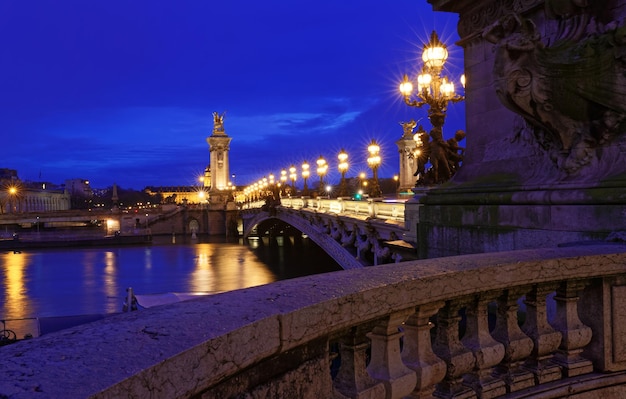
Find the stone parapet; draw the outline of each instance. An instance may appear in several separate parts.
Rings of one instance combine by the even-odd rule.
[[[596,397],[617,398],[626,394],[626,356],[621,344],[626,317],[626,247],[617,245],[504,252],[425,260],[310,276],[120,315],[0,348],[0,396],[12,398],[51,397],[133,398],[234,397],[359,398],[368,397],[440,397],[532,397],[540,393],[576,393],[578,398]],[[533,307],[520,330],[517,308],[521,298],[526,298]],[[459,336],[459,325],[469,336]],[[553,313],[548,324],[542,319]]]

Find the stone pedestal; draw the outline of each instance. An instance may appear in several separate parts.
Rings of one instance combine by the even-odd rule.
[[[613,39],[624,26],[626,0],[611,0],[601,5],[589,2],[551,2],[543,1],[509,2],[493,0],[463,1],[432,0],[433,10],[459,13],[458,31],[464,52],[464,62],[450,58],[448,62],[464,66],[467,83],[465,94],[467,138],[463,164],[450,182],[428,192],[419,204],[407,202],[407,214],[419,211],[418,238],[421,257],[432,257],[552,246],[581,241],[604,240],[612,235],[618,237],[626,224],[626,215],[622,205],[626,200],[626,106],[625,63],[615,54],[622,54],[626,45]],[[608,87],[597,82],[609,82]]]
[[[470,189],[461,185],[451,188],[431,189],[419,204],[412,202],[406,202],[405,214],[419,213],[417,234],[421,257],[426,258],[465,254],[572,245],[582,242],[599,241],[610,239],[619,240],[626,221],[623,205],[626,198],[626,181],[621,185],[604,183],[591,186],[555,184],[550,188],[520,186],[491,188],[484,185],[475,185]]]

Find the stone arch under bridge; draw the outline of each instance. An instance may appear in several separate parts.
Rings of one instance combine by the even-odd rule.
[[[398,226],[381,223],[378,227],[375,221],[353,218],[303,209],[298,210],[279,206],[263,211],[259,209],[251,209],[240,212],[244,226],[244,238],[248,238],[258,227],[268,231],[271,225],[266,222],[273,220],[280,221],[298,230],[318,245],[344,269],[361,268],[370,264],[390,263],[400,261],[402,257],[383,242],[396,240],[402,236],[402,229]],[[260,231],[258,235],[263,235],[266,231]]]

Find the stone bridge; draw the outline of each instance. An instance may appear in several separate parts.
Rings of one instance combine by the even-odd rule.
[[[359,268],[368,265],[397,262],[408,259],[416,259],[415,250],[412,245],[402,240],[405,232],[404,202],[395,202],[355,201],[335,199],[282,198],[280,204],[267,205],[263,202],[258,202],[246,204],[240,214],[243,221],[243,233],[244,239],[254,234],[271,240],[279,236],[292,240],[297,240],[304,234],[323,249],[344,269]]]
[[[37,397],[74,398],[310,398],[452,398],[626,398],[626,246],[616,244],[503,252],[421,260],[314,275],[123,314],[0,348],[0,396],[17,399]]]

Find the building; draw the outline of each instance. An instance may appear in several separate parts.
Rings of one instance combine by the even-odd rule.
[[[47,182],[23,182],[19,178],[16,170],[8,169],[0,169],[0,214],[8,214],[25,213],[69,210],[71,206],[70,194],[63,187],[58,187]]]

